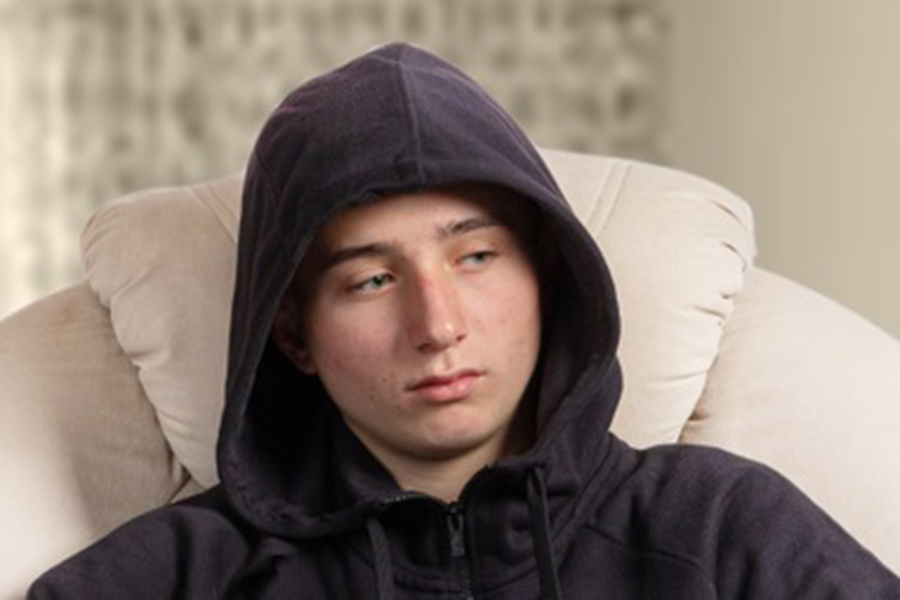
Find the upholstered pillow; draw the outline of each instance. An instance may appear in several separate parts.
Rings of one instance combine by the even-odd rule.
[[[112,324],[123,349],[138,368],[140,380],[156,410],[162,431],[178,458],[200,484],[210,486],[217,481],[214,454],[219,418],[223,404],[225,367],[235,255],[241,176],[236,176],[196,186],[143,191],[122,198],[103,207],[93,217],[81,237],[86,275],[102,304],[109,308]]]
[[[743,202],[712,184],[680,172],[624,160],[546,150],[545,157],[578,214],[599,239],[617,281],[623,316],[622,360],[626,378],[625,396],[614,425],[615,431],[636,445],[675,441],[697,401],[718,348],[722,328],[754,252],[750,211]],[[237,176],[205,185],[139,193],[107,206],[91,220],[83,239],[87,276],[104,304],[110,307],[113,325],[124,349],[139,368],[140,376],[175,453],[201,484],[215,482],[214,445],[223,395],[227,335],[241,179]]]
[[[683,425],[693,411],[718,350],[724,324],[733,310],[733,299],[743,285],[744,276],[755,255],[752,214],[748,205],[725,189],[700,178],[679,171],[638,162],[550,151],[544,155],[577,213],[600,244],[616,282],[622,320],[622,339],[619,353],[625,378],[623,397],[613,423],[613,431],[638,448],[677,441]]]

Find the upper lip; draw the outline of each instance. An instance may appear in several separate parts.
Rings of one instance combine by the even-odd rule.
[[[407,389],[412,391],[426,387],[433,386],[445,385],[463,377],[476,376],[480,376],[484,372],[474,369],[463,369],[446,374],[434,375],[415,380],[408,385]]]

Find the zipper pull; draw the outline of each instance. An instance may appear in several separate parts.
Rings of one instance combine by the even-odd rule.
[[[451,504],[447,510],[448,527],[450,535],[451,556],[454,558],[462,558],[466,556],[464,533],[464,518],[458,504]]]

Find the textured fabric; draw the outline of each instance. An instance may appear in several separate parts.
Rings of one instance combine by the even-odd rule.
[[[108,316],[85,283],[46,298],[0,323],[0,380],[3,389],[0,404],[0,513],[3,523],[0,538],[0,599],[21,598],[27,585],[43,570],[103,535],[131,516],[169,502],[181,485],[184,473],[170,453],[131,364],[122,352],[111,329]]]
[[[644,452],[631,449],[607,431],[622,390],[616,353],[620,321],[612,281],[598,248],[568,206],[538,154],[517,127],[471,80],[448,64],[403,44],[383,47],[294,91],[271,115],[254,149],[245,183],[230,342],[226,402],[218,446],[219,486],[200,496],[134,521],[36,582],[30,597],[200,597],[411,598],[461,596],[501,598],[888,598],[900,595],[900,582],[783,478],[766,468],[716,450],[663,445]],[[269,333],[281,297],[319,227],[343,208],[383,196],[465,181],[496,183],[517,192],[504,201],[531,204],[540,214],[539,238],[551,242],[558,256],[553,275],[552,310],[544,315],[541,356],[532,379],[537,439],[526,452],[496,461],[473,476],[453,504],[401,488],[341,419],[317,378],[300,373],[270,340]]]
[[[900,436],[896,435],[900,417],[900,343],[846,309],[808,289],[764,270],[752,270],[726,330],[721,352],[695,415],[685,427],[682,441],[724,447],[778,468],[870,547],[889,566],[900,573]]]
[[[622,313],[622,341],[619,351],[625,378],[625,390],[611,430],[638,448],[677,441],[683,425],[694,410],[719,350],[723,324],[731,315],[735,296],[741,291],[746,271],[751,267],[755,252],[752,216],[745,202],[718,186],[678,171],[637,163],[615,163],[610,169],[599,194],[610,203],[609,216],[595,234],[613,273]],[[588,229],[597,227],[593,215],[585,218]]]
[[[224,392],[224,374],[229,312],[228,300],[233,286],[236,218],[233,204],[221,198],[220,189],[232,187],[228,180],[182,189],[163,189],[140,192],[107,205],[95,215],[82,236],[86,276],[103,305],[107,307],[120,345],[137,367],[140,380],[157,413],[161,428],[178,459],[204,487],[215,483],[214,445]]]

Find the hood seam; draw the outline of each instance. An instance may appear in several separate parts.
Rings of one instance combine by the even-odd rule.
[[[422,157],[421,138],[419,125],[415,110],[413,110],[414,101],[413,96],[407,77],[406,69],[398,60],[397,65],[397,71],[401,89],[404,99],[404,107],[407,121],[414,147],[414,156],[417,180],[418,179],[417,183],[424,186],[426,182]]]

